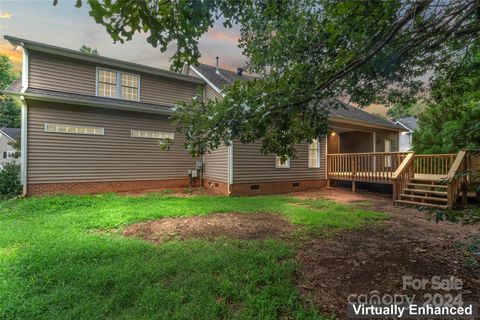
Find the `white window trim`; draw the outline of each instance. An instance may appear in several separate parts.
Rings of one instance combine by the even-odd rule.
[[[44,130],[46,133],[53,134],[60,134],[77,135],[81,135],[100,136],[104,136],[105,134],[105,129],[102,127],[98,127],[81,125],[65,124],[49,123],[45,123]],[[47,130],[47,127],[51,125],[56,126],[64,126],[88,128],[96,129],[100,129],[102,133],[85,133],[71,132],[67,132],[51,131]]]
[[[280,166],[277,164],[280,162],[279,159],[280,157],[277,155],[275,155],[275,168],[280,169],[289,169],[291,164],[291,160],[289,157],[284,163],[284,165]]]
[[[141,88],[140,89],[141,80],[141,76],[138,74],[111,69],[103,67],[98,67],[97,65],[96,70],[96,96],[101,97],[113,99],[117,99],[127,101],[134,101],[139,102],[140,100]],[[100,96],[99,93],[99,70],[103,70],[116,73],[116,97],[110,97]],[[122,81],[121,83],[122,74],[136,76],[138,80],[137,82],[138,90],[138,95],[137,100],[127,100],[122,98]]]
[[[133,138],[154,139],[160,140],[165,139],[169,139],[174,140],[175,138],[175,134],[171,132],[162,131],[148,130],[131,129],[130,131],[132,139]],[[134,135],[135,130],[136,131],[141,132],[150,132],[162,134],[167,135],[171,135],[171,137],[160,138],[154,137],[142,136],[138,136]]]
[[[310,147],[311,143],[307,143],[307,151],[308,149],[307,156],[308,168],[319,169],[320,167],[320,154],[321,156],[320,147],[320,141],[321,141],[318,137],[317,140],[317,159],[316,164],[315,166],[311,166],[310,163],[310,154],[311,152]]]

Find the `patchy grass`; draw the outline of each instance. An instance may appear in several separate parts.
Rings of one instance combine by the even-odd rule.
[[[132,238],[125,238],[114,233],[98,233],[91,230],[120,228],[136,222],[166,217],[202,215],[225,212],[257,213],[277,212],[293,223],[317,230],[325,228],[344,229],[358,228],[373,219],[385,219],[385,214],[342,205],[323,199],[307,200],[284,196],[244,198],[203,196],[175,197],[166,192],[136,197],[113,195],[67,196],[21,199],[0,202],[0,318],[28,318],[59,319],[82,318],[203,319],[223,318],[236,319],[321,318],[319,314],[303,301],[293,283],[296,267],[294,243],[274,241],[242,241],[227,239],[212,242],[203,240],[173,241],[157,245]]]

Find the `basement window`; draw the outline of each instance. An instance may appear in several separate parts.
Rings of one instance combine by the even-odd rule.
[[[259,185],[252,185],[250,186],[251,190],[259,190]]]
[[[75,125],[53,124],[45,124],[45,132],[52,133],[76,134],[87,135],[104,135],[104,128],[99,127],[95,127]]]

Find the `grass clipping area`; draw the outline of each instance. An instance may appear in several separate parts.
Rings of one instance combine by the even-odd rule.
[[[134,223],[168,217],[187,217],[229,212],[246,213],[277,213],[306,233],[359,228],[370,221],[387,218],[385,214],[338,204],[324,199],[305,200],[287,196],[273,196],[242,198],[215,196],[177,197],[161,193],[135,197],[115,195],[66,196],[20,199],[0,202],[0,318],[85,319],[125,318],[160,319],[272,319],[285,318],[308,319],[323,318],[300,295],[294,284],[297,263],[294,258],[298,240],[237,240],[222,238],[212,241],[197,239],[185,241],[169,241],[159,244],[123,236],[116,232],[98,232],[98,230],[121,230]]]

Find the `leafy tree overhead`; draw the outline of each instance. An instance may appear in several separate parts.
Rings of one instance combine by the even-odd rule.
[[[189,149],[193,154],[201,154],[235,138],[246,143],[262,139],[264,152],[295,156],[294,144],[326,134],[328,109],[338,106],[337,99],[347,97],[361,107],[373,103],[411,103],[421,86],[420,76],[428,70],[448,66],[450,60],[463,52],[468,44],[478,38],[480,30],[480,4],[477,0],[359,1],[316,0],[232,0],[132,1],[128,0],[108,1],[88,0],[91,15],[96,22],[104,26],[114,41],[128,41],[138,32],[148,33],[147,42],[164,52],[171,43],[176,44],[177,50],[172,59],[173,66],[178,70],[186,63],[195,64],[200,56],[198,40],[220,17],[227,28],[237,23],[242,31],[239,44],[249,62],[247,70],[260,76],[257,80],[238,83],[224,89],[224,99],[204,102],[199,99],[178,108],[176,118],[186,135]],[[83,1],[77,0],[76,6],[81,6]]]
[[[83,44],[80,48],[79,51],[83,53],[86,53],[94,55],[99,55],[98,49],[90,47]]]
[[[419,129],[414,136],[414,150],[421,153],[455,153],[463,149],[480,150],[480,41],[469,47],[465,55],[458,57],[456,61],[445,68],[438,69],[435,73],[427,108],[419,117]]]
[[[424,99],[423,98],[418,101],[415,101],[415,103],[409,104],[395,104],[389,107],[387,113],[388,116],[393,119],[399,119],[405,117],[417,116],[426,109],[426,107]]]
[[[8,57],[4,54],[0,54],[0,127],[20,127],[20,108],[17,102],[12,98],[8,96],[4,95],[5,89],[11,84],[19,77],[19,73],[15,72],[13,69],[13,65]]]

